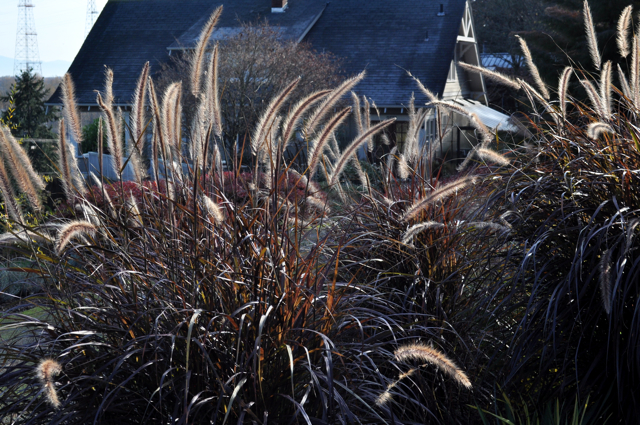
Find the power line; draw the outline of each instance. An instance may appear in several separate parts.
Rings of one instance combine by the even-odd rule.
[[[36,28],[33,13],[34,3],[30,0],[18,0],[18,6],[19,10],[14,65],[14,75],[18,75],[27,70],[31,69],[38,74],[42,75],[41,63],[39,57]]]

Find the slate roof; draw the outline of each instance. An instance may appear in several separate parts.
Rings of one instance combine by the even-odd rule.
[[[146,61],[150,62],[152,73],[159,70],[159,63],[167,60],[169,52],[166,48],[188,29],[202,16],[212,9],[213,0],[110,0],[105,6],[68,71],[71,75],[75,84],[78,105],[97,105],[95,90],[102,90],[104,86],[104,75],[105,65],[114,70],[114,100],[116,104],[130,104],[135,85],[143,66]],[[61,95],[59,87],[50,98],[47,104],[61,104]]]
[[[291,0],[285,13],[271,14],[269,0],[227,0],[218,28],[211,38],[217,38],[234,33],[239,21],[251,22],[265,16],[270,24],[280,27],[285,38],[298,39],[302,36],[318,51],[327,51],[344,58],[343,69],[347,75],[354,75],[366,68],[367,78],[357,86],[356,91],[371,98],[380,106],[406,105],[413,91],[418,105],[427,102],[405,70],[409,70],[436,94],[443,92],[464,10],[465,0],[334,0],[328,3],[316,0]],[[158,69],[158,63],[167,60],[169,49],[193,46],[202,26],[212,11],[222,0],[109,0],[69,70],[76,84],[77,103],[95,105],[95,90],[103,88],[104,64],[114,69],[114,94],[116,103],[129,104],[140,71],[145,61],[149,60],[153,71]],[[61,104],[58,89],[47,103]],[[444,7],[444,16],[438,16],[441,3]]]

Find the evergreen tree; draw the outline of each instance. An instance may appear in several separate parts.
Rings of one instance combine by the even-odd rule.
[[[11,121],[18,126],[11,131],[16,137],[38,138],[53,138],[52,133],[45,123],[55,118],[54,114],[46,112],[46,108],[44,104],[45,99],[48,93],[45,87],[43,78],[35,74],[29,69],[17,77],[9,93],[4,96],[0,97],[1,101],[9,101],[12,99],[15,109]],[[3,120],[8,119],[6,110],[2,115]]]

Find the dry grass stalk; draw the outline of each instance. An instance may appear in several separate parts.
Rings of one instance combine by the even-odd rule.
[[[94,236],[97,229],[92,223],[82,220],[76,220],[78,221],[73,221],[61,227],[58,233],[56,241],[56,251],[58,255],[61,255],[64,249],[74,236],[87,235]]]
[[[148,78],[148,89],[151,107],[152,109],[154,136],[152,139],[152,160],[156,174],[159,172],[158,162],[159,155],[158,146],[165,147],[165,143],[162,131],[162,123],[159,103],[157,97],[157,95],[153,81],[151,77]]]
[[[604,65],[601,72],[600,92],[600,96],[602,103],[604,118],[609,119],[611,116],[611,101],[612,73],[612,66],[611,61],[607,61]]]
[[[452,111],[456,112],[469,118],[470,124],[477,129],[482,137],[482,144],[485,145],[492,141],[494,137],[492,133],[482,122],[478,116],[474,113],[468,111],[459,105],[448,102],[440,101],[435,101],[430,103],[436,106],[440,106]]]
[[[622,12],[619,19],[617,27],[617,39],[616,39],[620,54],[624,58],[626,58],[630,52],[629,51],[629,44],[628,42],[631,22],[632,14],[632,10],[633,6],[629,4]]]
[[[70,74],[66,73],[63,77],[61,87],[62,93],[63,109],[64,115],[70,127],[77,144],[82,142],[82,128],[75,98],[75,89]]]
[[[290,140],[299,121],[306,111],[325,96],[331,92],[331,90],[321,90],[312,93],[299,101],[292,109],[283,122],[282,141],[283,145],[282,151],[286,150]]]
[[[0,192],[4,200],[5,207],[8,214],[13,220],[19,223],[23,223],[23,218],[21,209],[16,199],[9,176],[4,165],[4,162],[0,156]]]
[[[219,49],[218,43],[216,43],[214,47],[207,73],[208,74],[207,85],[207,95],[209,106],[209,112],[213,126],[214,133],[218,138],[222,137],[222,123],[221,110],[219,98],[218,79]]]
[[[594,140],[598,139],[603,133],[615,134],[614,130],[609,124],[601,122],[590,123],[587,129],[587,133],[588,137]]]
[[[402,180],[404,180],[408,178],[410,174],[410,169],[406,156],[403,154],[399,154],[397,159],[398,165],[397,163],[398,169],[398,177]]]
[[[618,74],[619,81],[620,81],[623,94],[626,98],[632,100],[632,94],[631,90],[629,86],[629,83],[624,72],[622,70],[619,64],[617,64]]]
[[[611,270],[612,266],[611,261],[611,249],[604,251],[599,266],[600,273],[599,278],[599,283],[604,310],[609,314],[611,310],[611,288],[612,284],[611,279]]]
[[[254,132],[251,142],[252,151],[254,155],[258,155],[259,152],[269,131],[271,130],[273,122],[280,109],[286,100],[300,82],[300,77],[299,77],[287,86],[276,96],[272,99],[262,115]]]
[[[519,90],[521,88],[519,83],[511,78],[498,72],[485,68],[469,64],[462,62],[458,62],[459,66],[468,71],[480,73],[487,78],[506,86],[515,90]]]
[[[402,380],[413,375],[413,374],[419,370],[415,368],[411,368],[408,372],[403,373],[399,375],[398,379],[392,383],[388,385],[387,389],[382,393],[380,395],[376,400],[376,404],[381,407],[382,407],[387,403],[392,400],[392,395],[390,390],[397,386]]]
[[[107,123],[107,143],[110,152],[113,157],[113,168],[116,175],[120,175],[123,168],[123,159],[122,146],[120,140],[120,133],[117,120],[113,110],[110,105],[106,104],[99,93],[97,95],[97,102],[104,114],[105,119]]]
[[[596,36],[592,16],[589,5],[587,0],[585,0],[583,4],[584,6],[583,12],[585,24],[585,28],[587,35],[587,41],[590,54],[593,62],[596,69],[600,70],[601,66],[601,57],[598,49]]]
[[[205,208],[208,213],[213,219],[213,224],[220,224],[224,222],[224,215],[219,205],[212,200],[212,199],[205,195],[203,195],[203,201]]]
[[[394,353],[396,361],[402,362],[406,362],[410,360],[424,361],[435,366],[458,383],[468,389],[472,389],[472,385],[466,374],[451,360],[445,354],[434,348],[419,343],[402,346]]]
[[[308,138],[314,130],[340,99],[354,87],[358,83],[364,78],[365,73],[364,71],[357,75],[347,80],[342,83],[330,93],[311,115],[303,129],[303,137]]]
[[[423,198],[415,202],[406,212],[402,218],[402,221],[408,221],[414,218],[423,210],[428,206],[442,199],[455,193],[459,190],[463,189],[469,185],[475,183],[475,178],[470,176],[466,176],[433,190]]]
[[[416,83],[421,92],[426,96],[429,102],[433,102],[438,100],[437,96],[424,86],[419,79],[414,76],[408,71],[407,72],[408,74]]]
[[[347,107],[333,116],[325,126],[319,136],[310,143],[309,146],[308,160],[309,178],[312,179],[315,174],[319,160],[323,154],[325,147],[339,125],[343,123],[351,111],[351,107]]]
[[[372,127],[366,132],[358,136],[345,150],[335,165],[330,182],[330,186],[335,186],[338,182],[340,176],[351,157],[355,154],[357,150],[367,139],[394,122],[395,122],[395,117],[381,122]]]
[[[219,6],[214,11],[201,31],[197,45],[196,45],[191,63],[191,88],[194,96],[199,97],[201,85],[202,66],[207,46],[212,33],[222,13],[223,7]]]
[[[38,378],[41,384],[43,385],[47,400],[54,408],[58,408],[60,404],[54,384],[54,377],[61,373],[62,369],[61,365],[53,359],[44,359],[38,364],[36,372]]]
[[[61,180],[67,201],[72,202],[74,198],[72,173],[69,162],[70,151],[66,141],[65,121],[63,117],[59,124],[59,137],[58,141],[59,159],[59,168],[61,175]]]
[[[90,174],[95,183],[102,195],[104,200],[107,205],[108,208],[111,213],[112,217],[116,218],[116,212],[115,207],[108,193],[104,188],[101,181],[100,180],[93,172],[90,172]]]
[[[562,122],[564,122],[566,118],[566,102],[569,79],[573,71],[573,67],[566,67],[563,71],[560,77],[559,82],[558,88],[559,98],[559,102],[562,118]]]
[[[435,228],[443,228],[445,224],[441,223],[432,221],[426,221],[412,226],[407,230],[403,236],[402,241],[403,244],[409,245],[413,246],[412,239],[419,234],[424,231],[428,229]]]
[[[482,159],[489,162],[492,162],[501,166],[506,166],[510,164],[509,159],[493,150],[481,147],[477,148],[474,152]]]
[[[545,97],[541,94],[533,87],[525,81],[518,79],[523,89],[529,98],[532,106],[535,104],[534,99],[543,106],[546,112],[550,113],[551,117],[555,121],[556,125],[561,126],[560,117],[557,112],[555,108],[551,106]]]
[[[131,158],[130,160],[138,181],[147,176],[142,166],[141,153],[143,152],[145,139],[145,112],[146,86],[149,73],[149,62],[146,62],[137,81],[135,90],[133,96],[132,108],[130,116],[131,117],[132,141],[129,154]]]
[[[468,222],[463,223],[463,227],[474,227],[477,229],[487,229],[498,232],[510,232],[512,228],[496,223],[492,222],[476,221]]]
[[[640,42],[637,35],[634,35],[633,40],[632,48],[630,84],[631,86],[631,98],[634,104],[634,105],[638,105],[640,98],[639,86],[640,82]]]
[[[25,193],[35,211],[41,210],[42,205],[33,180],[34,176],[40,190],[44,189],[44,184],[34,171],[28,158],[22,147],[18,143],[8,129],[4,128],[0,128],[0,148],[3,152],[15,180],[22,192]]]
[[[594,110],[599,117],[606,118],[606,112],[601,98],[599,94],[596,89],[590,81],[586,80],[579,80],[583,87],[584,87],[591,102]]]
[[[519,36],[516,35],[521,47],[528,69],[540,91],[542,95],[545,100],[549,100],[550,96],[546,86],[542,80],[539,73],[538,69],[534,63],[532,57],[531,53],[525,40]]]

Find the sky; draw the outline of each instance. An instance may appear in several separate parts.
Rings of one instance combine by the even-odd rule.
[[[33,12],[37,35],[40,60],[46,62],[60,60],[71,62],[80,48],[84,39],[87,7],[88,0],[28,0],[34,5]],[[0,0],[0,56],[14,58],[15,54],[16,34],[18,22],[18,8],[19,0]],[[94,0],[98,11],[102,10],[108,0]]]

